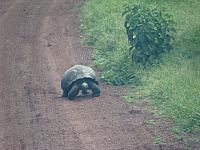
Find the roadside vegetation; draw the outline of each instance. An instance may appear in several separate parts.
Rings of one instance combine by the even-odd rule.
[[[97,67],[102,69],[103,71],[101,78],[103,81],[116,85],[130,85],[134,92],[132,92],[126,98],[129,102],[134,101],[142,97],[147,97],[155,107],[159,115],[170,117],[179,127],[180,132],[184,131],[191,132],[195,131],[199,132],[200,126],[200,10],[200,0],[194,0],[125,0],[121,1],[117,0],[87,0],[81,8],[81,29],[84,34],[83,44],[93,47],[93,62]],[[164,21],[171,22],[172,19],[175,23],[173,27],[168,26],[171,31],[176,31],[169,34],[170,36],[170,40],[163,44],[164,50],[160,47],[157,49],[161,51],[158,55],[151,57],[153,52],[149,56],[142,52],[142,57],[145,56],[144,60],[133,56],[138,50],[144,52],[145,47],[137,49],[136,43],[130,41],[127,35],[128,31],[124,26],[127,14],[126,10],[127,6],[133,6],[135,5],[139,6],[148,10],[155,10],[172,17],[163,17]],[[131,38],[136,37],[131,32]],[[137,60],[142,61],[137,64]],[[155,49],[154,47],[151,51]]]

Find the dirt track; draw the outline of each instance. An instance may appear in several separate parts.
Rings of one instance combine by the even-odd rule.
[[[61,97],[60,80],[63,73],[66,69],[76,64],[91,64],[91,51],[80,45],[80,33],[78,29],[79,23],[78,15],[74,8],[80,0],[1,0],[0,3],[0,150],[123,150],[146,149],[162,149],[162,146],[153,145],[153,136],[156,132],[152,129],[144,125],[144,121],[153,117],[141,107],[134,107],[122,101],[122,96],[126,93],[125,89],[101,84],[102,93],[100,97],[96,98],[81,98],[75,101],[70,101]],[[163,134],[166,139],[168,148],[176,150],[176,146],[170,144],[171,140],[167,135],[168,129],[162,130],[165,126],[164,124],[157,133]],[[181,150],[181,146],[177,145]]]

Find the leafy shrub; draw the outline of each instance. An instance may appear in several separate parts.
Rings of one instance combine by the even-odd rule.
[[[135,75],[133,70],[130,65],[125,63],[126,62],[121,62],[121,63],[117,65],[117,63],[111,67],[112,68],[107,71],[105,71],[102,75],[101,79],[106,82],[109,83],[110,83],[117,86],[120,85],[137,84],[139,83],[138,77]]]
[[[132,6],[128,6],[123,13],[124,16],[125,14],[125,21],[124,25],[126,29],[129,43],[131,44],[130,50],[132,57],[132,61],[145,65],[152,62],[154,60],[158,58],[161,54],[171,50],[173,48],[171,44],[170,43],[172,39],[174,39],[172,35],[170,35],[170,33],[175,31],[174,25],[174,21],[172,20],[170,15],[162,13],[161,11],[156,8],[152,9],[147,8],[143,6],[138,5],[134,5]]]

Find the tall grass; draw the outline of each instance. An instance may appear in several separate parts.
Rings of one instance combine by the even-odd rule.
[[[200,127],[200,95],[199,91],[200,87],[200,82],[199,78],[200,72],[200,66],[196,64],[198,64],[197,60],[189,60],[180,63],[183,65],[177,64],[173,64],[169,63],[167,64],[161,65],[150,71],[142,78],[144,85],[143,87],[139,87],[137,92],[139,92],[139,96],[145,96],[143,95],[149,96],[162,115],[169,116],[180,125],[185,129],[190,130]]]
[[[117,85],[124,84],[131,84],[135,85],[135,80],[140,81],[133,94],[135,97],[140,96],[149,96],[149,98],[161,114],[169,116],[178,124],[187,130],[200,129],[200,10],[200,0],[125,0],[121,1],[117,0],[87,0],[81,8],[81,28],[85,36],[83,43],[94,48],[93,56],[94,62],[98,67],[104,68],[104,72],[102,78],[108,82],[116,83]],[[156,6],[165,9],[167,13],[171,14],[176,22],[177,33],[175,35],[175,40],[173,44],[174,50],[162,58],[161,63],[153,66],[145,70],[142,68],[133,66],[129,58],[128,49],[129,47],[124,26],[124,19],[121,14],[124,10],[124,5],[128,4],[138,4],[145,5],[149,7],[154,7]]]

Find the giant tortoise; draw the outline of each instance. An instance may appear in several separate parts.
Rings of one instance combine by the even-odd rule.
[[[82,65],[76,65],[71,68],[65,71],[61,81],[61,87],[63,91],[63,97],[67,97],[71,100],[73,100],[79,93],[79,91],[82,91],[82,94],[85,95],[90,94],[88,93],[91,89],[92,93],[92,97],[96,97],[100,95],[100,90],[97,85],[98,85],[98,81],[97,81],[95,72],[91,67]]]

